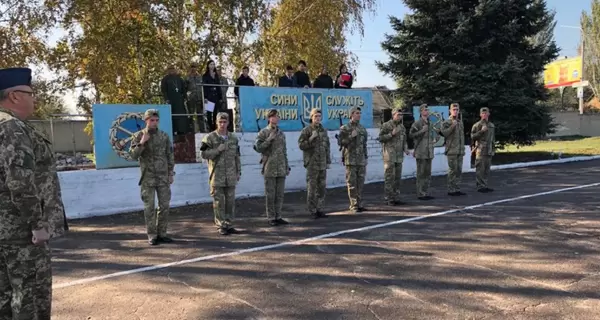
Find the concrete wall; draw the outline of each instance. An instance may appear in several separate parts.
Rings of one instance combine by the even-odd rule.
[[[600,114],[587,114],[581,115],[577,112],[566,112],[562,113],[554,113],[552,114],[558,126],[555,133],[549,136],[568,136],[572,135],[593,136],[600,136]]]
[[[72,219],[134,211],[143,209],[138,183],[140,175],[138,167],[120,169],[69,171],[59,172],[63,198],[68,218]],[[207,166],[205,162],[189,164],[177,164],[175,168],[176,174],[172,190],[172,199],[171,203],[173,207],[213,201],[209,195]],[[264,185],[259,162],[260,156],[252,147],[257,133],[239,134],[242,159],[242,176],[235,192],[238,198],[264,195]],[[286,181],[286,192],[304,190],[306,186],[305,170],[302,164],[302,154],[297,145],[299,132],[287,132],[288,159],[292,170]],[[375,140],[378,135],[378,129],[369,129],[367,182],[383,181],[383,163],[380,143]],[[330,132],[332,164],[327,173],[327,184],[329,188],[345,186],[345,169],[341,163],[340,153],[337,149],[337,143],[334,136],[337,132]],[[445,174],[447,170],[447,161],[442,148],[437,148],[431,169],[434,175]],[[416,160],[410,156],[405,159],[403,167],[403,177],[413,177],[416,172]],[[464,157],[463,168],[466,172],[470,167],[469,157]],[[204,134],[196,134],[196,141],[200,142]],[[470,154],[469,146],[466,146],[466,154]]]
[[[89,153],[93,152],[93,147],[91,144],[92,138],[87,134],[84,131],[88,121],[82,120],[61,120],[53,119],[52,121],[48,120],[34,120],[30,122],[39,130],[45,133],[49,139],[53,142],[54,150],[55,152],[72,154],[74,152]]]

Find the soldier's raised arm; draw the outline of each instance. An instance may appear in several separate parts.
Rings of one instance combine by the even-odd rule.
[[[43,215],[40,201],[35,181],[35,161],[33,147],[33,143],[21,126],[19,126],[15,120],[8,120],[0,124],[0,166],[4,174],[4,184],[10,193],[13,204],[16,206],[21,216],[21,221],[26,221],[32,230],[37,230],[46,226],[48,218]]]
[[[137,161],[143,152],[145,148],[144,149],[144,144],[141,143],[141,139],[143,135],[143,131],[138,131],[140,132],[135,133],[132,139],[129,151],[130,155],[133,159]]]
[[[308,127],[303,128],[299,136],[298,141],[299,148],[303,151],[305,151],[314,148],[314,139],[312,140],[310,139],[311,135],[310,131],[310,126]]]
[[[340,129],[340,134],[339,132],[340,138],[340,143],[342,147],[347,147],[351,145],[355,140],[358,136],[353,138],[351,136],[351,131],[348,126],[342,126]]]
[[[481,138],[485,132],[482,129],[481,131],[481,126],[479,126],[479,122],[474,124],[471,130],[471,139],[473,140],[477,140]]]
[[[412,139],[414,140],[418,140],[422,138],[428,130],[429,129],[424,127],[420,129],[417,122],[414,122],[411,127],[410,130],[409,134]]]
[[[222,151],[218,149],[218,146],[214,145],[213,141],[209,138],[212,134],[206,134],[202,140],[200,149],[201,151],[201,157],[204,159],[209,160],[213,160],[217,158],[221,153]]]
[[[380,142],[384,143],[391,140],[393,136],[392,133],[392,129],[390,125],[387,124],[389,123],[384,123],[381,127],[379,134],[378,139]]]
[[[255,141],[254,148],[258,153],[263,153],[268,150],[271,146],[272,139],[271,141],[270,135],[267,134],[267,130],[264,129],[259,132]]]
[[[452,120],[447,120],[442,123],[442,125],[441,132],[444,137],[448,137],[451,133],[453,133],[456,128],[456,126],[457,125],[453,124]]]

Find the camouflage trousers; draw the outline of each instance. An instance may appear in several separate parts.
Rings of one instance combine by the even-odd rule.
[[[307,189],[307,205],[309,213],[313,214],[322,209],[323,204],[325,196],[326,188],[326,170],[311,169],[307,169],[306,175]]]
[[[448,172],[447,176],[448,190],[449,193],[456,192],[460,191],[460,187],[462,171],[463,155],[447,155],[448,165]]]
[[[344,168],[346,168],[346,180],[348,192],[350,203],[350,210],[355,210],[362,207],[362,194],[365,180],[366,170],[366,166],[348,165]]]
[[[265,193],[266,209],[267,219],[270,220],[280,219],[283,204],[285,184],[286,177],[264,177],[265,187]]]
[[[400,201],[400,190],[402,171],[402,163],[384,162],[384,179],[385,201]]]
[[[52,291],[52,277],[50,249],[48,245],[38,246],[31,244],[13,245],[0,244],[0,319],[5,320],[21,319],[34,320],[51,320]]]
[[[235,216],[235,186],[225,187],[215,187],[211,186],[210,193],[213,198],[213,205],[214,219],[215,225],[219,228],[223,228],[227,229],[232,227],[232,223]]]
[[[428,191],[430,186],[431,179],[432,159],[417,159],[417,172],[416,176],[417,194],[418,197],[423,197],[429,195]]]
[[[158,186],[146,186],[142,185],[141,190],[141,198],[144,204],[144,215],[147,228],[147,234],[149,239],[155,238],[157,236],[166,237],[167,233],[168,220],[170,208],[171,192],[170,185]],[[158,207],[155,209],[155,199],[158,198]]]
[[[491,162],[492,156],[485,156],[477,155],[475,162],[476,172],[476,188],[479,190],[488,187],[488,180],[490,173]]]
[[[198,126],[198,131],[204,133],[209,132],[207,128],[207,124],[206,115],[204,111],[204,105],[202,101],[198,99],[191,99],[187,101],[188,114],[197,114],[197,116],[192,116],[192,118]]]

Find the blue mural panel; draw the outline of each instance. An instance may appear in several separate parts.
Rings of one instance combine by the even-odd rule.
[[[130,158],[129,151],[133,134],[145,128],[145,123],[143,119],[143,113],[148,109],[158,109],[160,118],[159,128],[167,133],[173,142],[171,111],[170,105],[154,105],[150,104],[144,105],[122,104],[96,104],[92,106],[94,134],[96,169],[104,169],[130,167],[138,166],[138,162]]]
[[[373,99],[371,90],[351,89],[316,89],[242,86],[239,96],[241,123],[243,132],[256,132],[267,125],[267,114],[270,109],[278,109],[280,117],[279,127],[284,131],[300,131],[305,126],[309,125],[309,114],[312,109],[321,109],[323,114],[322,123],[329,130],[339,130],[341,118],[343,125],[349,121],[349,108],[356,106],[362,109],[361,124],[367,128],[373,128]]]
[[[432,125],[432,128],[440,128],[443,121],[449,118],[449,106],[429,106],[429,120]],[[444,138],[438,132],[434,130],[434,136],[437,141],[434,147],[440,147],[444,145]],[[419,106],[413,106],[413,114],[415,121],[419,119],[420,115]]]

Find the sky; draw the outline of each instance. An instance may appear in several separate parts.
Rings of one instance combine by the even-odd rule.
[[[358,56],[360,65],[356,68],[357,78],[354,87],[370,87],[378,85],[384,85],[391,89],[397,88],[392,78],[381,73],[375,65],[375,61],[387,62],[387,55],[381,49],[381,43],[384,39],[385,34],[393,33],[388,19],[390,15],[401,18],[409,12],[401,0],[379,0],[377,11],[373,14],[364,15],[364,38],[357,34],[348,34],[348,48]],[[580,31],[574,27],[578,27],[582,11],[591,11],[591,0],[547,0],[548,7],[556,11],[557,26],[555,30],[555,41],[561,49],[560,56],[576,56],[580,38]],[[65,96],[65,101],[70,112],[77,113],[75,109],[76,96],[70,93]],[[55,38],[59,37],[63,33],[59,31]]]

